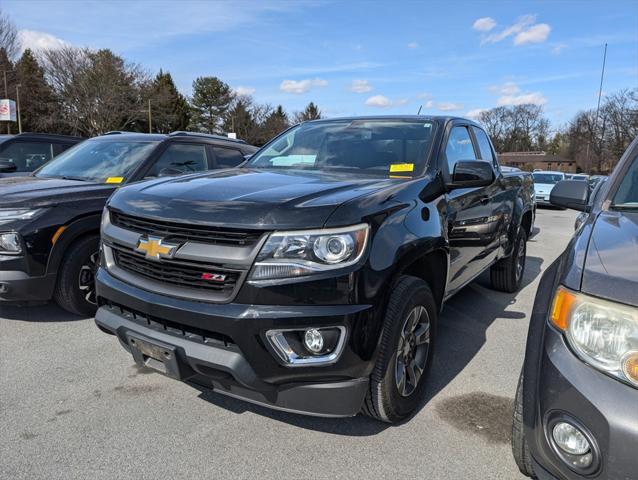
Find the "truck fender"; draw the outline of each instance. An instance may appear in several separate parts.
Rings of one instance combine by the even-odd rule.
[[[93,214],[75,220],[69,223],[56,240],[52,247],[51,253],[47,265],[47,274],[53,273],[57,272],[69,246],[76,240],[82,236],[88,234],[92,234],[99,235],[100,224],[101,220],[101,214]]]

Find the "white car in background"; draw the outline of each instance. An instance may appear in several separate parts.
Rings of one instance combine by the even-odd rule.
[[[551,171],[534,171],[533,174],[535,194],[535,200],[537,205],[550,205],[550,194],[555,184],[556,184],[560,181],[565,180],[565,175],[563,172]]]

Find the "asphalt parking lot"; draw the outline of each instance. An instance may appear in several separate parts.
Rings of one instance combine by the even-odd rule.
[[[439,324],[439,341],[426,404],[410,422],[392,427],[360,416],[348,419],[321,419],[276,412],[206,391],[136,368],[131,358],[112,337],[98,331],[91,319],[74,317],[52,305],[24,308],[0,306],[0,478],[12,479],[127,478],[351,478],[522,479],[511,456],[509,444],[513,398],[523,356],[529,314],[540,275],[563,250],[573,232],[574,212],[543,209],[538,212],[535,237],[530,241],[523,290],[514,296],[489,290],[484,277],[467,287],[447,304]]]

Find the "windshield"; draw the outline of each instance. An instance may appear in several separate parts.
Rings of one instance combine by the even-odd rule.
[[[629,169],[626,173],[615,194],[612,203],[612,208],[638,210],[638,157],[635,157]]]
[[[387,175],[389,173],[408,175],[421,170],[425,164],[432,142],[435,124],[429,121],[373,120],[345,120],[302,124],[284,133],[270,143],[258,154],[251,158],[245,168],[302,169],[323,171],[340,170],[349,170],[359,173]]]
[[[560,181],[564,180],[564,174],[538,173],[533,173],[534,182],[538,184],[555,184]]]
[[[53,177],[83,180],[97,182],[120,183],[126,180],[128,176],[142,161],[146,159],[153,149],[157,146],[157,142],[120,140],[116,141],[88,140],[64,152],[37,171],[36,176],[41,177]]]

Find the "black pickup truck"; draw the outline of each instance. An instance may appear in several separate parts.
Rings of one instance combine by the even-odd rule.
[[[282,410],[322,416],[352,416],[361,411],[383,421],[394,422],[409,416],[422,401],[436,337],[437,317],[444,301],[489,268],[495,289],[512,292],[519,288],[525,265],[526,243],[534,222],[530,176],[502,173],[489,139],[479,125],[465,119],[415,116],[319,120],[295,126],[268,143],[240,168],[173,179],[159,179],[122,188],[109,199],[102,220],[101,265],[96,276],[99,307],[95,319],[99,329],[116,336],[137,362],[169,376],[214,388],[218,392]]]

